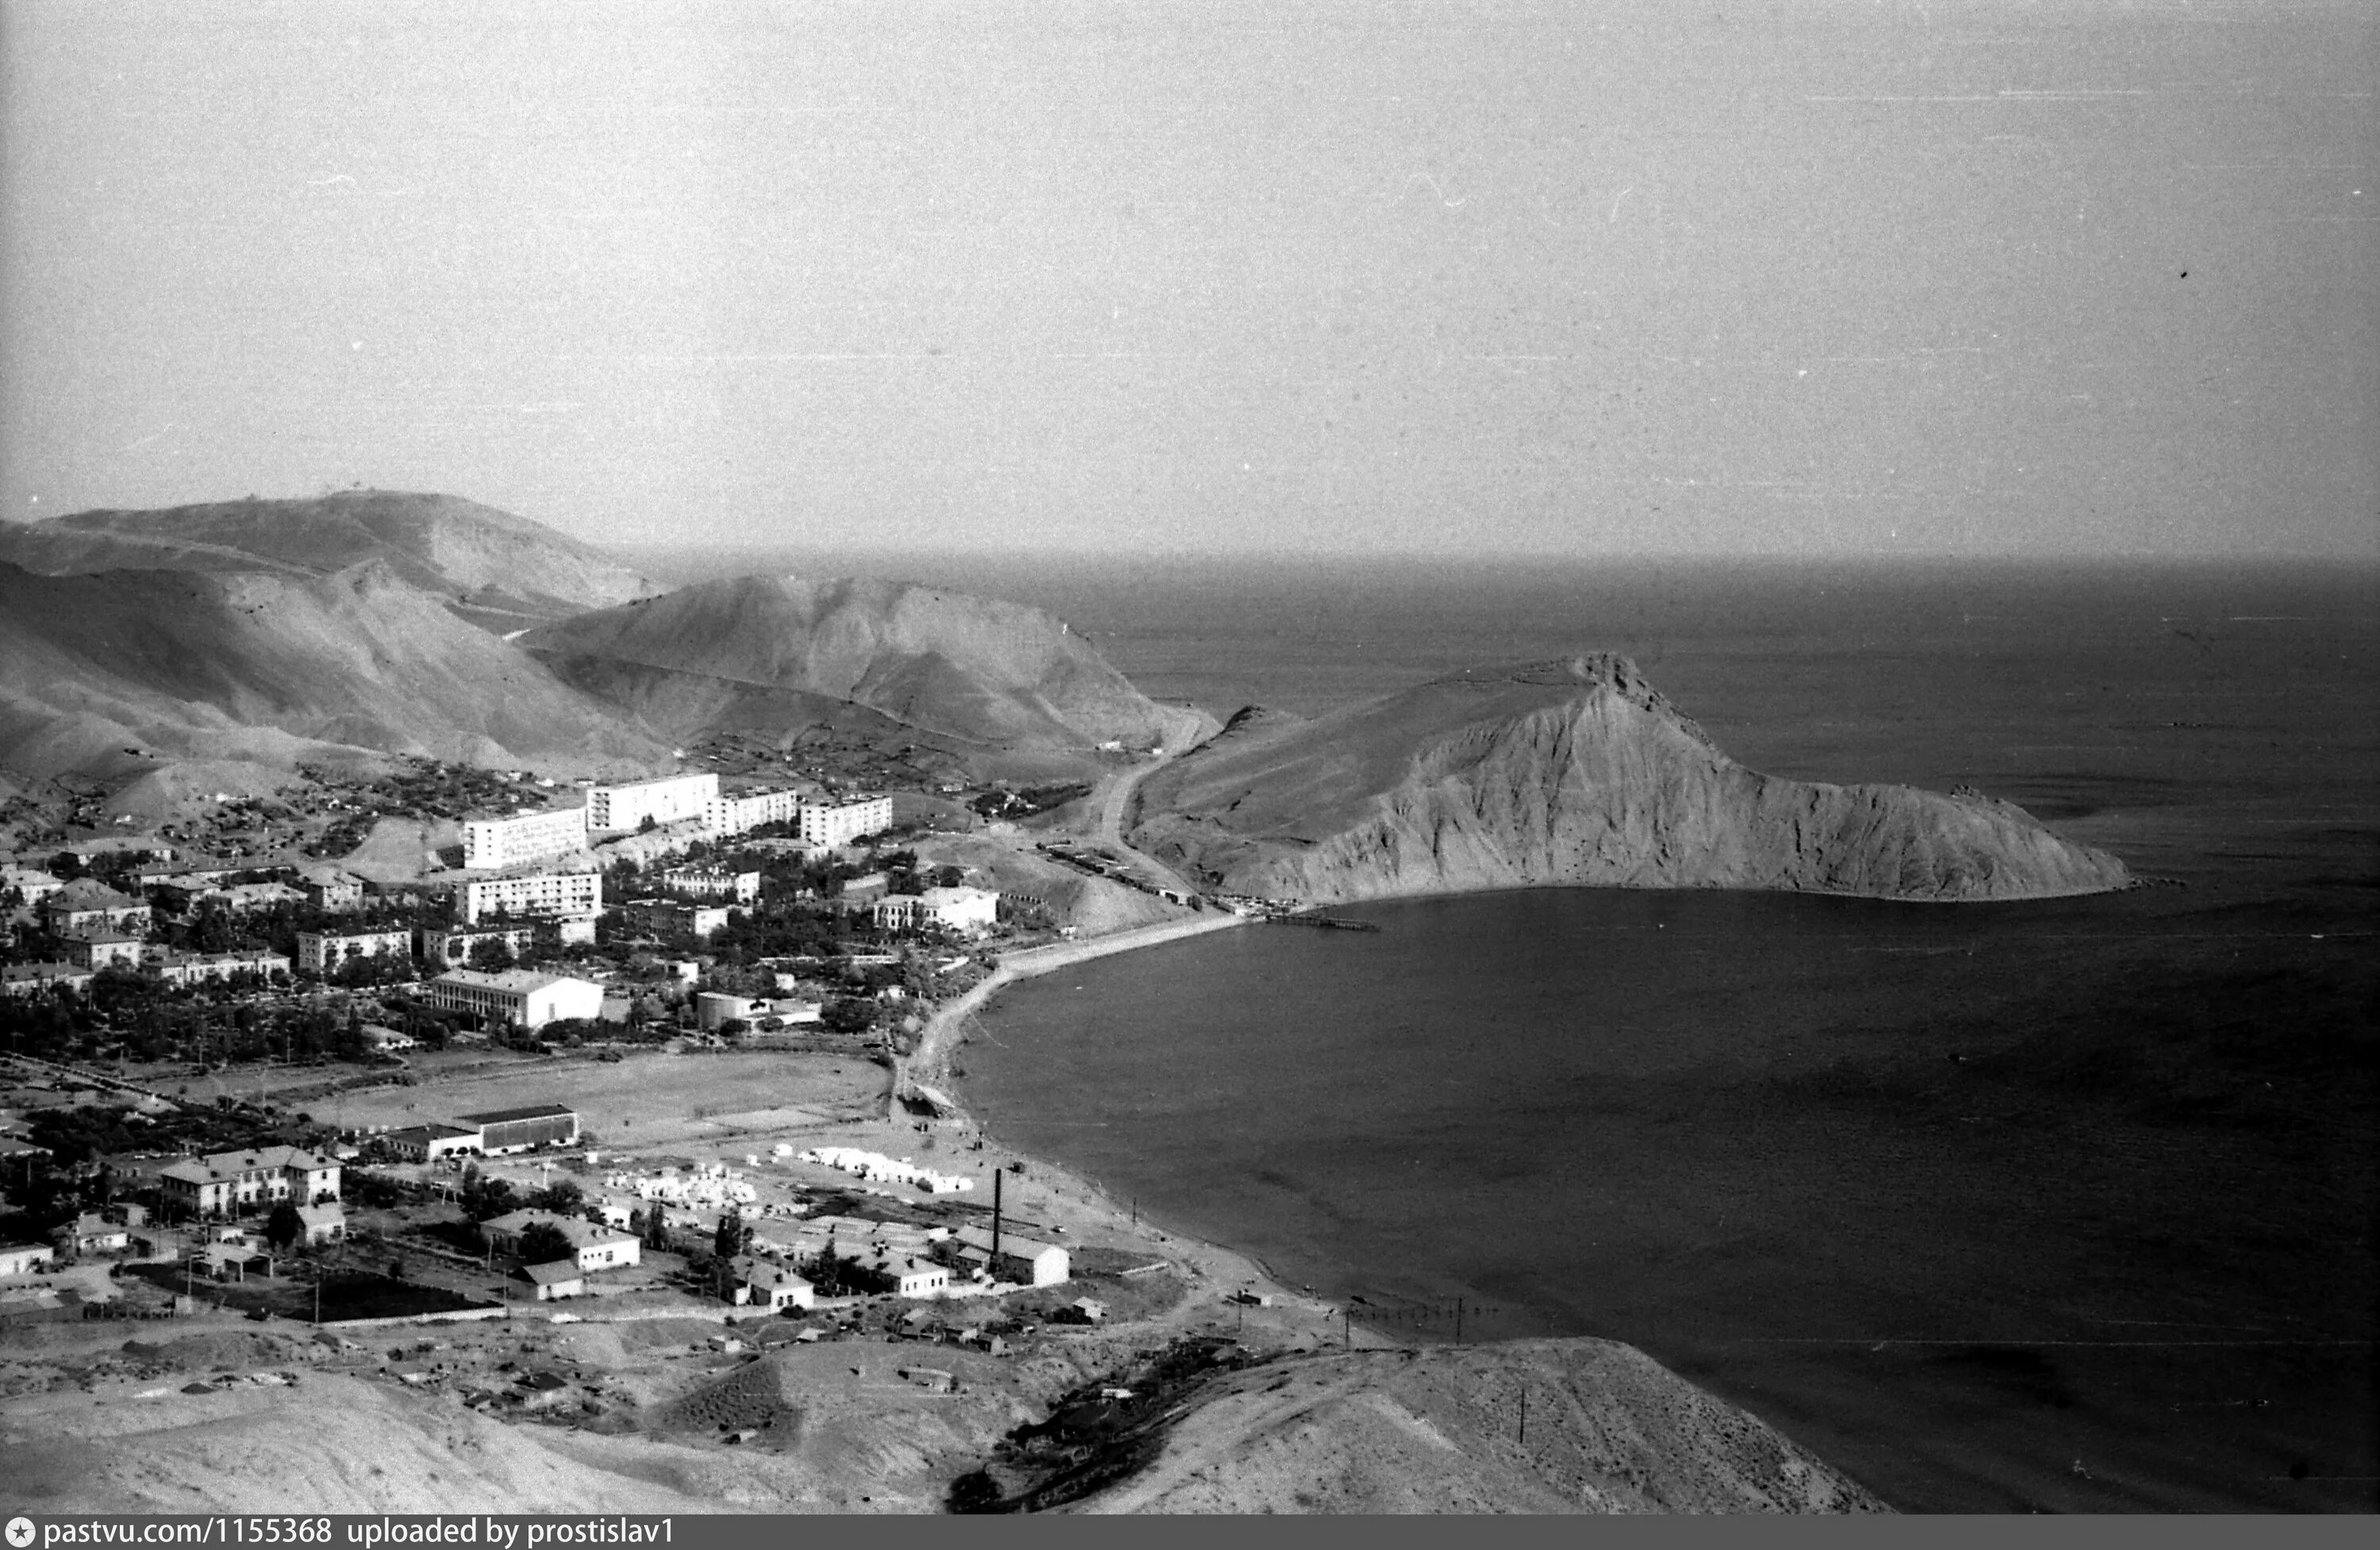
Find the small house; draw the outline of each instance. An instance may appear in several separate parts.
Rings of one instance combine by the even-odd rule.
[[[586,1290],[585,1274],[573,1259],[525,1266],[515,1273],[515,1278],[532,1288],[533,1301],[554,1301],[584,1295]]]

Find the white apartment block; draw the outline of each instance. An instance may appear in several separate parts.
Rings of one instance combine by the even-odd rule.
[[[320,975],[328,974],[350,959],[385,954],[409,956],[412,947],[411,932],[404,929],[343,933],[298,933],[298,968]]]
[[[676,892],[698,898],[723,898],[747,905],[756,902],[759,895],[762,875],[759,870],[735,871],[710,866],[689,866],[668,869],[662,874],[661,881],[663,887]]]
[[[719,798],[718,777],[714,772],[667,777],[635,782],[592,786],[589,793],[586,824],[589,833],[616,833],[639,829],[648,818],[657,825],[707,818],[711,805]]]
[[[464,924],[474,925],[491,915],[575,917],[594,915],[602,912],[601,875],[593,871],[471,880],[461,885],[458,914]]]
[[[601,1014],[602,988],[593,982],[523,970],[490,975],[468,970],[454,970],[436,977],[424,987],[424,999],[436,1008],[477,1013],[485,1019],[533,1030],[558,1019],[573,1018],[594,1019]]]
[[[708,826],[712,831],[723,835],[740,834],[772,822],[797,822],[803,804],[800,793],[788,790],[750,793],[740,796],[716,796],[708,805],[706,816]]]
[[[510,817],[468,819],[465,823],[464,865],[468,869],[492,869],[581,849],[587,842],[589,808],[582,806],[517,814]]]
[[[853,796],[839,803],[803,804],[799,818],[801,838],[815,843],[836,845],[885,830],[892,826],[892,798],[883,795]]]

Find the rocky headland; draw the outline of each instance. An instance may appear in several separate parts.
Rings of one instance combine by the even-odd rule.
[[[1644,679],[1626,658],[1589,655],[1466,672],[1310,720],[1242,713],[1210,742],[1144,781],[1134,845],[1220,891],[1323,902],[1534,886],[1766,889],[1946,902],[2002,900],[2110,890],[2132,880],[2120,860],[2060,838],[2009,802],[1887,785],[1840,785],[1771,778],[1736,763]]]

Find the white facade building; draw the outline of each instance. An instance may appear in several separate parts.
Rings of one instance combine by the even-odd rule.
[[[559,1019],[595,1019],[601,1013],[602,988],[593,982],[517,969],[493,975],[455,969],[432,979],[424,988],[424,999],[442,1009],[475,1012],[487,1019],[533,1030]]]
[[[639,829],[649,817],[656,826],[708,817],[711,805],[719,799],[718,778],[714,772],[662,778],[634,782],[594,786],[589,789],[586,822],[589,833],[617,833]]]
[[[468,869],[491,869],[582,849],[587,842],[589,808],[582,806],[519,814],[508,817],[468,819],[465,823],[464,865]]]
[[[973,936],[990,930],[995,926],[999,893],[964,886],[930,889],[918,895],[889,895],[874,903],[871,912],[875,925],[896,928],[913,928],[930,926]]]
[[[723,836],[739,834],[773,822],[797,822],[803,803],[799,793],[789,790],[749,793],[738,796],[717,795],[708,803],[705,816],[709,829]]]
[[[663,887],[675,892],[700,898],[720,898],[748,905],[758,901],[763,874],[757,870],[736,872],[711,866],[688,866],[666,869],[660,878]]]
[[[804,803],[800,812],[800,838],[819,844],[838,845],[890,829],[892,820],[891,797],[883,795],[856,795],[837,803]]]
[[[461,888],[458,914],[464,923],[474,925],[489,915],[588,917],[602,912],[601,873],[575,872],[467,881]]]
[[[338,933],[298,932],[297,962],[298,968],[320,975],[329,974],[350,959],[382,955],[409,956],[412,946],[411,933],[402,928],[394,930]]]

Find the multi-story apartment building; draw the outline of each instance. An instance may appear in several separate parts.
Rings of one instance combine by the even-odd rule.
[[[716,796],[707,805],[706,824],[715,833],[725,835],[740,834],[773,822],[796,823],[803,803],[799,793],[789,789]]]
[[[465,820],[464,829],[464,865],[468,869],[492,869],[583,849],[588,840],[589,809],[585,805]]]
[[[170,1165],[158,1174],[164,1195],[204,1216],[225,1216],[287,1199],[305,1205],[340,1198],[341,1165],[335,1160],[302,1148],[282,1145],[252,1151],[214,1154]]]
[[[150,957],[146,962],[166,984],[192,984],[207,981],[228,981],[239,975],[253,974],[268,979],[276,972],[286,975],[291,970],[291,959],[264,949],[241,949],[219,953],[199,954],[167,951]]]
[[[463,923],[473,925],[491,915],[584,917],[602,912],[601,874],[594,872],[575,872],[473,880],[461,885],[457,913]]]
[[[146,930],[152,924],[152,911],[145,902],[128,897],[91,878],[76,879],[43,897],[37,909],[48,930],[61,934],[93,928],[111,928],[118,930]]]
[[[890,829],[892,819],[891,797],[883,795],[855,795],[837,802],[803,804],[799,818],[801,839],[821,844],[837,845]]]
[[[382,955],[407,955],[411,949],[410,932],[401,929],[336,933],[299,932],[297,938],[298,969],[320,975],[328,975],[351,959]]]
[[[586,826],[589,833],[614,833],[637,830],[649,819],[658,825],[707,817],[711,805],[719,798],[718,777],[714,772],[667,777],[634,782],[594,785],[589,792]]]
[[[534,944],[538,927],[532,924],[509,926],[469,929],[459,927],[419,927],[415,934],[415,952],[426,964],[441,969],[468,963],[474,951],[483,943],[500,941],[516,957]]]

